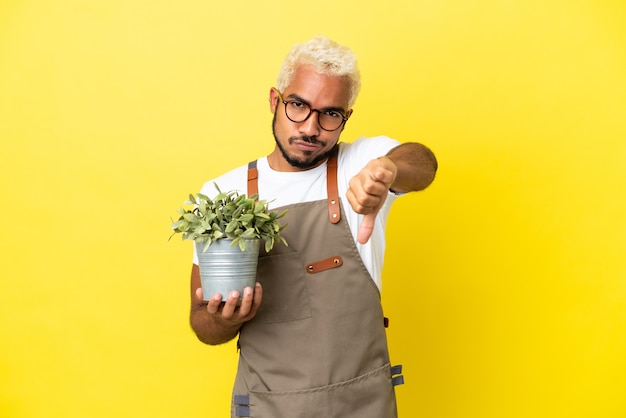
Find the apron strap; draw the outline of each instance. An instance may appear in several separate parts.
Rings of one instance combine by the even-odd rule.
[[[248,180],[247,187],[248,197],[254,194],[258,194],[258,176],[257,161],[255,160],[248,163]]]
[[[335,145],[329,158],[327,164],[327,187],[328,203],[329,219],[331,223],[335,224],[340,221],[341,215],[337,182],[338,157],[338,150],[339,146]]]
[[[338,144],[333,149],[327,163],[327,187],[328,205],[329,219],[331,223],[335,224],[339,222],[341,218],[341,212],[337,182],[338,158]],[[258,176],[257,161],[253,160],[248,165],[247,193],[249,197],[253,194],[258,194]]]

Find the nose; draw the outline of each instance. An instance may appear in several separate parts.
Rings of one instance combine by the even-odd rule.
[[[319,115],[319,111],[313,110],[307,119],[299,124],[299,132],[305,135],[310,136],[317,136],[320,134]]]

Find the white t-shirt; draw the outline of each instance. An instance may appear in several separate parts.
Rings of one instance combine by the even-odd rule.
[[[371,160],[387,154],[393,148],[399,145],[398,141],[382,136],[368,138],[360,138],[351,143],[342,143],[339,149],[338,160],[338,191],[345,214],[356,245],[363,262],[379,289],[382,288],[381,274],[385,248],[385,225],[391,205],[398,195],[389,193],[384,205],[378,214],[372,236],[366,244],[359,244],[356,240],[359,226],[363,217],[353,211],[346,197],[349,181],[354,176]],[[296,203],[327,199],[326,172],[326,163],[309,170],[294,172],[282,172],[273,170],[269,165],[266,156],[257,160],[258,178],[258,191],[260,199],[270,201],[268,207],[272,209]],[[247,193],[247,172],[248,168],[246,164],[204,184],[200,192],[212,198],[218,194],[214,184],[215,182],[224,193],[235,190],[242,194]],[[199,264],[194,246],[193,263]]]

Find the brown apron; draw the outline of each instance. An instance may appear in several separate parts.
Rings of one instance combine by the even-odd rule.
[[[231,410],[231,417],[280,418],[344,418],[357,417],[388,418],[397,417],[394,386],[403,383],[400,366],[390,366],[379,290],[363,264],[340,206],[337,191],[337,158],[335,153],[328,162],[328,199],[285,206],[288,211],[284,221],[289,224],[283,231],[289,246],[276,245],[270,254],[262,253],[259,259],[257,279],[263,285],[263,300],[255,318],[242,327],[238,343],[240,354]],[[250,164],[248,194],[257,193],[256,161]]]

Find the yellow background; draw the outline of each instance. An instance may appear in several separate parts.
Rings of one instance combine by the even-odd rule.
[[[620,0],[502,0],[293,2],[100,0],[1,0],[0,5],[0,112],[1,166],[0,417],[224,417],[227,413],[236,357],[234,344],[211,348],[196,341],[187,324],[191,243],[168,239],[170,219],[189,192],[196,192],[204,181],[273,149],[267,95],[289,46],[321,33],[353,48],[360,58],[364,87],[342,140],[378,134],[427,143],[438,155],[441,167],[435,184],[425,192],[404,197],[392,210],[383,299],[388,317],[392,361],[404,363],[406,384],[397,389],[401,417],[456,418],[562,417],[613,418],[626,417],[626,5]]]

